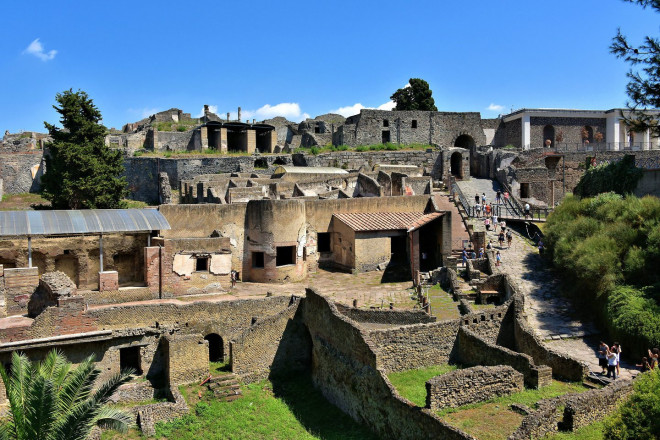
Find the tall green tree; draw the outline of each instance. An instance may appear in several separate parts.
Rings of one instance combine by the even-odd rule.
[[[631,116],[625,116],[624,119],[633,131],[643,131],[649,128],[654,136],[660,136],[660,128],[657,117],[649,114],[644,110],[660,108],[660,39],[646,36],[643,43],[639,46],[631,45],[619,29],[610,48],[611,52],[619,58],[622,58],[633,66],[627,75],[630,80],[626,89],[630,100],[627,105],[631,112]],[[649,7],[660,13],[660,0],[623,0],[632,3],[638,4],[645,8]]]
[[[53,208],[60,209],[122,208],[125,204],[121,201],[126,194],[126,180],[123,176],[123,159],[120,151],[107,148],[104,140],[107,130],[101,123],[101,113],[85,92],[68,90],[56,95],[57,105],[53,106],[60,115],[61,128],[45,122],[46,127],[53,141],[46,145],[46,172],[41,180],[43,196],[52,203]]]
[[[120,385],[127,381],[131,372],[126,371],[116,375],[100,385],[95,384],[100,372],[94,365],[93,356],[88,357],[74,369],[61,353],[53,349],[41,363],[37,362],[32,363],[24,354],[13,353],[10,373],[0,364],[0,374],[5,385],[10,410],[9,415],[0,425],[0,440],[85,440],[96,425],[124,432],[133,424],[132,416],[106,405],[110,397]]]
[[[411,110],[438,111],[432,96],[432,92],[428,84],[425,80],[417,78],[411,78],[409,81],[409,86],[399,89],[389,98],[396,103],[395,110]]]

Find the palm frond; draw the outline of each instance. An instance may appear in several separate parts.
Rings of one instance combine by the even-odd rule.
[[[26,402],[27,404],[25,430],[28,438],[35,439],[45,439],[50,431],[54,421],[56,406],[56,398],[51,380],[39,374],[31,379],[30,386],[26,391]]]
[[[115,408],[107,407],[103,407],[93,421],[93,425],[97,425],[105,429],[112,429],[124,433],[131,427],[135,425],[135,420],[133,416]]]

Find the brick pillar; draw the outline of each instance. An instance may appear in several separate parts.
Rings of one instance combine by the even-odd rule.
[[[247,143],[246,149],[247,153],[251,154],[255,152],[256,148],[256,131],[253,129],[248,129],[247,132],[247,139],[246,143]]]
[[[208,128],[204,126],[202,126],[201,128],[200,126],[200,131],[201,149],[203,150],[207,150],[209,146],[208,143]]]
[[[155,293],[159,291],[160,281],[160,256],[159,247],[155,246],[144,248],[144,279],[146,284],[150,291]]]
[[[219,148],[221,152],[226,153],[228,149],[227,134],[227,128],[221,126],[220,131],[220,144]]]
[[[112,291],[116,291],[119,289],[118,282],[118,271],[104,271],[99,273],[99,292]]]

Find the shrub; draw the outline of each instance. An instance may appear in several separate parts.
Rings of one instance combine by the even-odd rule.
[[[619,194],[625,194],[632,193],[643,173],[643,171],[635,166],[635,160],[634,156],[626,155],[622,160],[613,163],[600,165],[587,170],[580,180],[575,188],[574,193],[581,197],[591,197],[601,193],[613,191]]]
[[[319,148],[314,146],[310,148],[310,153],[313,155],[318,155],[320,153],[320,149]]]
[[[606,420],[604,438],[611,440],[650,440],[660,438],[660,370],[656,369],[641,375],[634,383],[634,392],[628,400],[621,406],[617,412]]]

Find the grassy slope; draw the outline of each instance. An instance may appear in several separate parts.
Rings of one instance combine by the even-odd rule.
[[[446,365],[441,365],[400,372],[390,373],[388,378],[399,394],[419,406],[424,407],[426,403],[426,392],[425,383],[431,378],[457,369],[458,367],[454,365]]]
[[[310,376],[303,376],[273,383],[265,381],[242,386],[243,397],[231,403],[208,399],[193,406],[189,415],[173,421],[157,425],[157,438],[184,440],[211,439],[253,440],[266,439],[374,439],[378,438],[365,427],[360,425],[327,401],[318,390],[314,389]],[[144,438],[135,430],[126,435],[108,432],[103,434],[103,440],[134,439]],[[197,400],[195,395],[199,387],[182,387],[184,394],[191,403]]]

